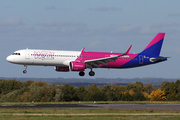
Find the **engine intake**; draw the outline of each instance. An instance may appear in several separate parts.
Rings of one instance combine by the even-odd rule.
[[[70,70],[73,71],[84,71],[85,67],[85,63],[72,61],[71,63],[70,61]]]

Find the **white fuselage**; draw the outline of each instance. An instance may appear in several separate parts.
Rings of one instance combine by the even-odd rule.
[[[69,62],[71,61],[75,61],[80,54],[80,51],[65,51],[51,50],[47,50],[29,49],[22,49],[24,50],[19,50],[14,52],[13,54],[8,56],[7,59],[7,61],[15,64],[28,65],[34,65],[51,66],[69,66]]]

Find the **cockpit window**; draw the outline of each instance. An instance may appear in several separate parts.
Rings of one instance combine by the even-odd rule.
[[[20,53],[14,53],[11,55],[20,55]]]

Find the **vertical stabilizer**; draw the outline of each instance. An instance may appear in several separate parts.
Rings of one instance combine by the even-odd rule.
[[[140,54],[142,54],[146,55],[147,54],[148,55],[159,56],[163,42],[165,34],[166,33],[158,33],[154,38],[148,45]]]

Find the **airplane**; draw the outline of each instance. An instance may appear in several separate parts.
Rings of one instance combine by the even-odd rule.
[[[55,66],[55,70],[59,72],[78,71],[80,76],[84,76],[85,74],[85,69],[89,68],[90,70],[89,75],[94,77],[95,73],[92,69],[97,68],[105,68],[112,69],[110,68],[116,69],[131,68],[144,66],[161,62],[166,61],[168,57],[159,56],[165,35],[165,33],[158,33],[154,38],[147,46],[143,51],[137,54],[130,54],[129,52],[132,46],[132,45],[128,48],[126,52],[122,53],[102,52],[92,52],[84,51],[85,47],[80,51],[70,51],[50,50],[28,49],[29,48],[16,51],[11,55],[9,55],[6,59],[8,62],[16,64],[24,65],[24,69],[23,73],[27,73],[27,66],[29,65],[46,66]]]

